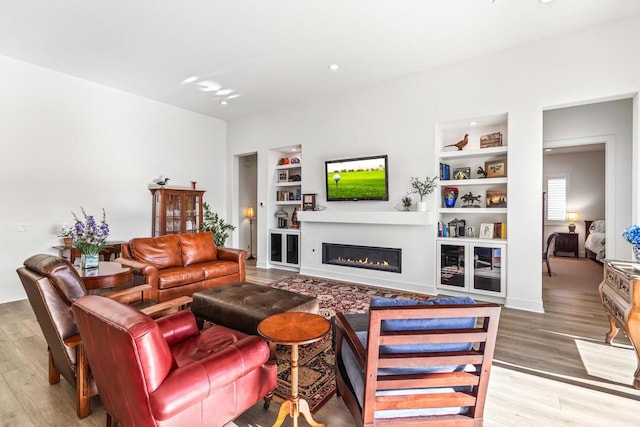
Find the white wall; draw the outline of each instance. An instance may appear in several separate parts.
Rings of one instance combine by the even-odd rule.
[[[226,186],[219,179],[226,177],[226,122],[179,109],[60,73],[5,57],[0,57],[0,138],[3,153],[0,159],[0,237],[0,303],[26,297],[15,271],[27,257],[37,253],[58,253],[51,247],[62,242],[55,234],[56,226],[63,222],[72,223],[71,210],[79,214],[81,205],[90,213],[100,215],[102,207],[106,210],[112,240],[127,240],[133,237],[151,235],[151,196],[147,186],[153,178],[163,175],[171,178],[171,185],[190,186],[190,180],[198,181],[198,187],[207,190],[205,197],[217,211],[225,213]],[[28,232],[16,232],[16,223],[27,223]]]
[[[441,67],[417,73],[370,87],[258,115],[229,123],[229,149],[232,153],[259,151],[258,176],[265,177],[272,173],[264,155],[269,148],[301,143],[304,151],[303,192],[318,192],[322,201],[324,194],[322,167],[325,159],[372,154],[388,153],[390,165],[390,201],[338,205],[332,203],[328,209],[365,210],[391,210],[409,188],[409,176],[434,175],[434,138],[436,122],[500,113],[509,113],[509,229],[507,306],[542,311],[540,247],[542,232],[540,209],[542,202],[542,111],[552,107],[637,94],[640,83],[640,15],[632,18]],[[407,234],[408,245],[424,254],[422,280],[426,286],[433,286],[435,261],[433,254],[434,229],[430,227],[423,232]],[[636,167],[639,154],[635,149],[626,159],[617,175],[628,174],[632,167]],[[258,199],[271,201],[272,190],[263,182],[258,183]],[[304,241],[317,241],[316,236],[306,236],[303,225],[303,266],[310,255]],[[266,248],[266,221],[261,221],[259,246],[263,252]],[[638,111],[634,108],[633,124],[637,127]],[[259,210],[259,215],[267,217],[268,207]],[[620,212],[630,218],[632,212]],[[632,206],[638,211],[636,198]]]

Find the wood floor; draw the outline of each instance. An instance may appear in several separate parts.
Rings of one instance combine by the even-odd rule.
[[[597,296],[591,288],[600,280],[597,264],[592,282],[582,292],[580,283],[567,286],[544,287],[545,314],[539,314],[504,308],[501,317],[495,358],[485,412],[485,426],[637,426],[640,412],[640,392],[630,386],[637,361],[626,337],[616,338],[614,347],[603,344],[603,339],[609,327]],[[49,385],[47,381],[46,345],[28,302],[24,300],[0,305],[0,426],[104,426],[106,417],[98,398],[92,400],[93,413],[82,421],[75,417],[74,390],[64,379],[57,385]],[[337,427],[354,425],[340,398],[334,397],[314,415],[316,420]],[[272,405],[267,412],[258,403],[230,425],[240,427],[268,427],[274,422],[280,405]],[[267,283],[289,276],[290,272],[257,269],[250,265],[247,270],[247,280],[256,283]],[[558,259],[552,261],[559,271],[576,271],[594,267],[588,260]],[[292,426],[288,419],[283,426]]]

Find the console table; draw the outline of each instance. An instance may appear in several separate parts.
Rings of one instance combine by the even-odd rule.
[[[621,328],[629,338],[635,350],[637,359],[637,368],[634,374],[633,388],[640,389],[640,270],[636,269],[640,265],[629,261],[606,260],[604,266],[604,279],[599,288],[600,297],[605,309],[610,325],[610,329],[605,338],[606,343],[610,344]]]

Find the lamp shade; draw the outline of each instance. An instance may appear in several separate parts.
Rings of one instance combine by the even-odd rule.
[[[578,216],[576,212],[567,212],[566,219],[566,220],[570,222],[574,222],[578,220]]]
[[[248,207],[246,210],[246,217],[251,219],[255,218],[255,212],[253,207]]]

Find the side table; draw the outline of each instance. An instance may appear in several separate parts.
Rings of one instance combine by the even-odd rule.
[[[317,422],[312,418],[308,402],[298,397],[298,346],[315,342],[320,340],[329,332],[330,324],[324,317],[312,313],[296,312],[287,312],[268,317],[258,324],[258,333],[266,339],[277,344],[291,345],[291,395],[289,399],[283,402],[273,427],[280,427],[287,415],[292,417],[294,427],[298,427],[298,418],[301,413],[312,427],[324,427],[324,424]]]
[[[579,246],[578,242],[579,238],[579,233],[566,233],[560,232],[555,240],[554,251],[553,255],[556,256],[558,252],[569,253],[573,253],[576,258],[580,257],[579,256]]]
[[[98,291],[103,288],[119,286],[125,285],[131,283],[133,279],[132,269],[116,262],[100,261],[97,269],[86,270],[76,266],[76,268],[84,283],[87,290],[91,293],[96,293],[91,291]]]

